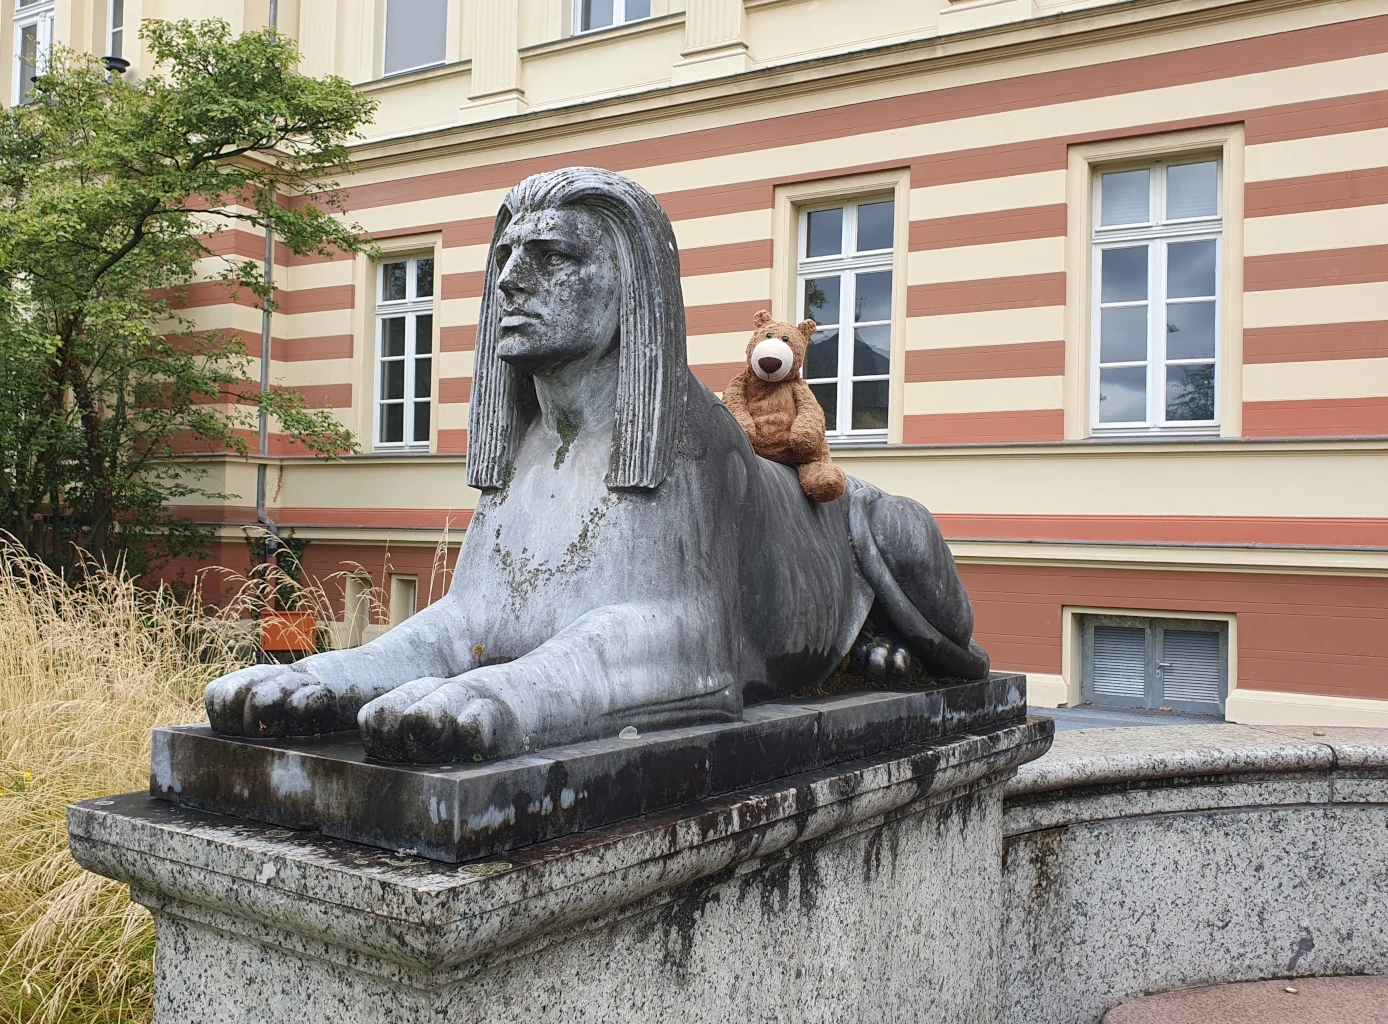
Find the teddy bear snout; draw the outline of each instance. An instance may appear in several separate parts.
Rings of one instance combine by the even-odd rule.
[[[769,338],[757,343],[752,352],[750,362],[754,373],[763,380],[770,382],[777,382],[787,377],[794,363],[794,353],[787,343],[777,338]]]

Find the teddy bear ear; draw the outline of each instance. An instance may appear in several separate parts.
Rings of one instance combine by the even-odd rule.
[[[765,310],[760,310],[754,314],[753,321],[754,327],[759,328],[764,326],[772,320],[771,312]]]
[[[797,328],[807,339],[816,332],[818,325],[813,319],[807,319],[799,324]]]

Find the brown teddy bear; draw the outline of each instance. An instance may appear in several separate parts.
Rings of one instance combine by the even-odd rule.
[[[768,311],[762,310],[754,315],[754,331],[747,347],[748,368],[730,381],[723,391],[723,402],[744,429],[755,451],[764,458],[797,467],[803,492],[814,501],[826,502],[838,499],[845,491],[845,473],[832,463],[825,434],[826,426],[823,410],[800,373],[810,337],[818,327],[814,320],[806,320],[797,325],[774,321]]]

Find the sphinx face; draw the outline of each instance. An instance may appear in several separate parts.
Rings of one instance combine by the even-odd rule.
[[[533,210],[511,222],[492,252],[498,271],[500,322],[498,354],[501,359],[532,374],[552,373],[574,363],[599,357],[617,346],[620,322],[621,274],[616,245],[600,215],[582,208]]]

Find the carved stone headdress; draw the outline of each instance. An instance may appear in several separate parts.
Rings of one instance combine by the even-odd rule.
[[[583,207],[600,215],[608,226],[618,250],[621,275],[619,378],[611,457],[605,483],[611,489],[654,489],[665,479],[673,463],[684,410],[688,377],[684,314],[678,254],[670,221],[655,199],[641,186],[610,171],[589,167],[574,167],[530,176],[510,191],[498,213],[488,255],[479,319],[469,420],[468,484],[483,490],[503,487],[510,476],[514,448],[536,407],[533,378],[498,358],[499,294],[495,247],[511,221],[527,212],[552,208]]]

